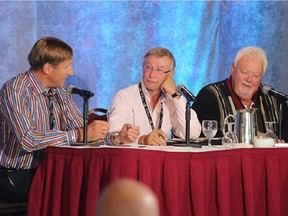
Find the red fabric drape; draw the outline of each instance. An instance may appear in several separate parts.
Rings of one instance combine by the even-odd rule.
[[[251,215],[288,215],[288,149],[240,149],[205,152],[169,152],[154,150],[119,148],[89,148],[85,149],[49,147],[46,151],[44,160],[37,172],[30,190],[28,209],[28,215],[32,216],[83,215],[94,216],[96,204],[101,189],[110,182],[123,177],[128,177],[137,179],[152,188],[158,197],[162,216],[192,216],[231,215],[236,216]]]

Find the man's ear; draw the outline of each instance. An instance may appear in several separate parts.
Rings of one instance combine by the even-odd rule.
[[[172,78],[173,77],[175,72],[175,68],[174,70],[173,68],[169,74]]]
[[[230,75],[232,75],[233,71],[234,73],[235,67],[234,62],[233,62],[230,68]]]
[[[51,68],[52,70],[52,65],[48,63],[45,63],[42,68],[43,68],[44,75],[45,74],[50,74]]]

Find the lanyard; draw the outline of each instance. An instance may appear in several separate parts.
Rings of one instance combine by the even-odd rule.
[[[144,94],[142,90],[142,88],[141,81],[138,85],[140,95],[145,111],[149,121],[150,125],[153,131],[153,129],[155,129],[151,115],[147,104],[145,98]],[[163,119],[163,106],[161,101],[160,121],[159,119],[159,128],[160,130],[162,125]]]

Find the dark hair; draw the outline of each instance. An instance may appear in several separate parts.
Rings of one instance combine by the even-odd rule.
[[[35,43],[28,56],[28,60],[30,65],[32,69],[37,70],[41,69],[45,63],[48,63],[54,66],[56,66],[60,63],[73,57],[73,51],[71,47],[67,44],[61,40],[53,37],[45,37],[40,39]]]

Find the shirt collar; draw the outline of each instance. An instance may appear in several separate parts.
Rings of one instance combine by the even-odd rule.
[[[28,72],[28,76],[31,81],[31,87],[35,90],[33,91],[37,94],[46,94],[47,92],[47,91],[43,85],[35,74],[33,70],[31,69],[29,69]]]
[[[143,93],[144,92],[145,97],[149,99],[150,102],[150,95],[148,91],[145,86],[144,81],[143,83],[143,78],[141,81],[142,89]],[[160,96],[159,101],[161,102],[165,101],[166,97],[166,95],[162,90]]]
[[[47,96],[48,92],[46,88],[43,85],[35,74],[33,70],[31,69],[29,69],[28,72],[28,76],[31,81],[31,86],[34,90],[37,95],[42,94]],[[53,96],[57,92],[56,88],[51,88],[52,94]]]

